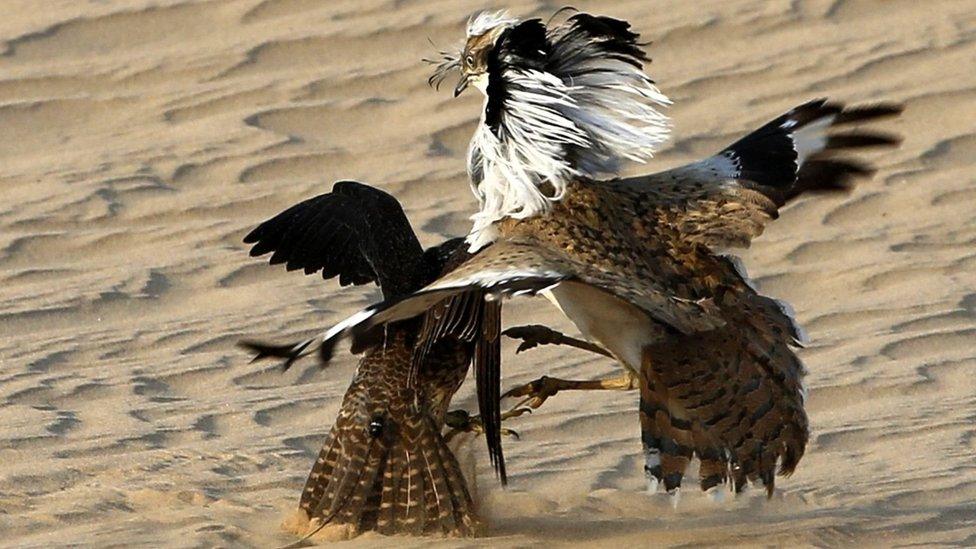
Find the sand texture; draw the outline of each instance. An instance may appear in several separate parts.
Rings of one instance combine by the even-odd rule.
[[[246,335],[286,341],[318,331],[378,297],[375,288],[346,289],[251,259],[240,239],[251,227],[295,202],[329,190],[336,179],[352,178],[380,186],[400,197],[425,244],[466,232],[474,204],[464,173],[464,154],[482,99],[429,90],[421,58],[460,40],[464,18],[482,4],[455,0],[4,0],[0,28],[0,528],[0,545],[24,547],[83,546],[270,547],[295,539],[281,530],[353,373],[355,358],[343,352],[327,372],[305,363],[283,376],[274,364],[252,364],[233,344]],[[794,477],[780,480],[771,502],[758,489],[717,504],[690,488],[674,511],[666,496],[644,494],[635,393],[566,393],[508,426],[521,431],[521,441],[505,441],[512,486],[503,492],[491,476],[481,439],[469,444],[494,548],[580,542],[592,545],[976,545],[976,21],[976,1],[824,0],[705,2],[627,0],[580,2],[579,7],[628,19],[652,44],[650,73],[673,101],[674,138],[649,165],[628,168],[629,173],[662,169],[712,153],[745,131],[810,98],[828,96],[853,102],[903,101],[906,113],[883,128],[905,135],[901,149],[869,154],[880,172],[846,197],[812,197],[789,208],[743,256],[763,291],[793,303],[813,342],[801,355],[809,368],[811,443]],[[550,348],[519,355],[505,343],[505,386],[547,375],[584,379],[618,372],[617,365],[597,356]],[[505,311],[506,324],[545,323],[576,333],[543,299],[515,301]],[[559,2],[509,3],[518,15],[549,15]],[[428,541],[365,537],[351,545],[420,547]],[[459,394],[455,404],[475,409],[470,383]],[[448,539],[445,546],[484,544]]]

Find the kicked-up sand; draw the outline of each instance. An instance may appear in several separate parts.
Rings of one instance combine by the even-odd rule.
[[[283,376],[275,364],[253,364],[233,344],[245,335],[288,341],[325,327],[378,297],[374,288],[346,288],[250,259],[240,238],[255,225],[295,202],[329,190],[334,180],[353,177],[399,196],[426,244],[466,232],[474,204],[462,159],[482,101],[474,92],[452,100],[449,89],[430,90],[422,58],[461,39],[466,14],[485,6],[471,1],[207,0],[4,0],[0,35],[0,544],[19,547],[96,546],[269,547],[294,541],[279,525],[289,515],[354,369],[355,359],[344,352],[326,372],[308,362]],[[972,1],[830,0],[703,2],[629,0],[581,2],[579,8],[627,19],[652,43],[650,73],[673,101],[674,138],[652,162],[629,172],[657,170],[701,157],[795,105],[821,95],[852,102],[904,101],[905,115],[881,126],[905,136],[902,148],[869,155],[880,171],[846,197],[811,197],[789,207],[744,256],[762,290],[793,303],[813,342],[806,350],[812,439],[794,477],[779,480],[771,501],[759,489],[715,504],[687,484],[676,510],[665,495],[644,494],[635,393],[566,393],[510,424],[523,438],[505,441],[512,483],[504,492],[493,479],[480,439],[462,448],[463,458],[477,463],[477,486],[491,538],[440,541],[444,546],[636,545],[976,546],[976,5]],[[523,383],[544,374],[585,379],[618,372],[609,360],[554,347],[516,355],[510,342],[505,345],[504,384]],[[510,302],[505,323],[547,323],[575,333],[553,308],[540,299]],[[420,547],[430,541],[366,536],[350,545]],[[515,14],[548,16],[560,3],[509,3]],[[464,387],[455,405],[476,408],[470,386]]]

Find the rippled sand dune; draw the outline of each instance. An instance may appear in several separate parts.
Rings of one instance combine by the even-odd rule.
[[[381,186],[401,198],[426,243],[465,232],[474,203],[463,172],[463,153],[481,103],[474,93],[456,100],[427,88],[423,57],[460,39],[464,17],[482,5],[471,1],[117,0],[104,2],[5,0],[0,26],[0,500],[0,545],[45,547],[65,545],[272,546],[293,540],[278,525],[291,508],[353,372],[355,358],[345,355],[325,372],[308,365],[282,376],[274,365],[252,365],[233,344],[245,334],[285,340],[314,332],[376,298],[375,289],[347,289],[250,260],[240,238],[258,222],[301,199],[329,190],[334,179],[353,178]],[[628,19],[653,43],[651,74],[673,99],[674,139],[645,171],[696,159],[799,102],[825,95],[849,101],[904,101],[906,114],[886,127],[906,136],[902,149],[872,155],[881,171],[846,197],[811,198],[789,208],[745,256],[762,290],[793,303],[813,342],[802,354],[809,368],[812,440],[799,469],[767,502],[759,490],[718,504],[689,489],[675,511],[666,497],[643,494],[635,394],[563,393],[533,415],[511,422],[523,439],[506,442],[512,485],[503,492],[492,477],[480,439],[469,445],[494,547],[581,542],[592,544],[975,545],[976,539],[976,8],[972,1],[838,0],[699,2],[629,0],[585,2],[580,7]],[[505,383],[521,383],[539,376],[596,377],[618,368],[605,359],[552,348],[519,355],[506,344]],[[516,302],[506,309],[506,323],[545,322],[571,329],[552,308],[537,300]],[[548,15],[559,3],[527,2],[511,6],[518,15]],[[424,542],[365,537],[352,545],[420,546]],[[468,386],[455,403],[476,407]]]

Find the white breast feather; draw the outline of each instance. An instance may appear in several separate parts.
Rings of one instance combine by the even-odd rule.
[[[510,93],[502,106],[501,121],[497,135],[485,122],[485,111],[470,144],[469,157],[469,175],[482,208],[472,217],[474,224],[467,240],[473,252],[495,239],[492,224],[506,217],[523,218],[544,213],[552,202],[561,199],[568,183],[578,177],[594,178],[617,173],[623,160],[643,162],[652,157],[654,151],[669,135],[669,119],[656,108],[671,104],[639,67],[602,53],[592,39],[563,39],[568,27],[564,25],[549,30],[549,37],[554,46],[550,59],[551,72],[511,69],[502,75]],[[554,192],[547,195],[539,188],[548,182]]]

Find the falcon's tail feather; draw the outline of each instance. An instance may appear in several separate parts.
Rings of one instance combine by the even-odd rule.
[[[403,415],[391,415],[378,426],[372,422],[367,426],[336,422],[308,477],[300,502],[300,508],[310,520],[310,527],[316,529],[327,524],[348,525],[357,533],[375,531],[384,534],[438,534],[448,536],[477,536],[481,529],[468,488],[458,463],[432,419],[425,412],[409,411],[405,406]]]

